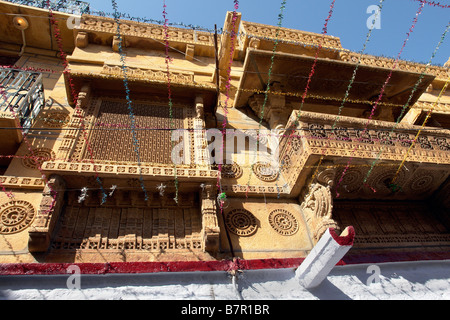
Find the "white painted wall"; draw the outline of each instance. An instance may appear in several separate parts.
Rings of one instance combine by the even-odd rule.
[[[245,271],[237,280],[238,290],[244,300],[254,300],[265,299],[269,300],[316,299],[352,299],[356,300],[381,299],[415,299],[446,300],[450,299],[450,260],[438,261],[395,263],[377,264],[380,269],[379,283],[366,283],[372,274],[367,272],[368,265],[336,266],[318,288],[307,290],[300,286],[295,277],[295,269],[280,269]],[[234,289],[231,278],[226,272],[194,272],[192,273],[170,273],[107,275],[81,275],[80,282],[81,289],[67,289],[66,284],[69,276],[0,276],[0,299],[48,299],[52,300],[69,299],[118,299],[211,300],[236,300],[240,298]]]

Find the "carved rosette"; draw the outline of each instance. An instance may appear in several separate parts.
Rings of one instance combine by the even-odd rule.
[[[46,148],[40,148],[36,149],[32,150],[34,151],[28,153],[22,160],[22,164],[26,167],[30,169],[37,169],[39,164],[40,167],[45,161],[49,161],[54,160],[56,156],[54,152],[50,149]]]
[[[243,172],[242,168],[236,163],[232,163],[234,164],[226,164],[222,166],[222,173],[221,171],[222,178],[234,178],[236,179],[242,176]]]
[[[236,235],[244,237],[253,235],[257,230],[257,222],[255,217],[252,213],[247,210],[243,209],[234,209],[225,215],[225,223],[228,230]]]
[[[35,217],[35,210],[32,204],[26,201],[19,200],[15,200],[4,204],[0,208],[0,234],[8,235],[17,233],[22,231],[29,227],[33,221]]]
[[[276,209],[269,214],[269,223],[276,232],[284,236],[291,236],[297,233],[299,228],[299,224],[296,218],[293,214],[286,210],[282,209]]]
[[[56,112],[51,112],[47,114],[43,120],[43,124],[47,127],[54,128],[59,128],[64,127],[68,125],[70,120],[70,115],[66,112],[54,111]]]
[[[268,163],[261,162],[257,162],[253,167],[253,171],[258,178],[259,179],[266,182],[271,182],[277,180],[279,174],[279,170]]]

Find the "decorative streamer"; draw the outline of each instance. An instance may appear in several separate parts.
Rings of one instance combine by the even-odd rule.
[[[431,6],[443,8],[450,8],[450,5],[442,5],[441,3],[433,1],[419,0],[413,0],[416,1],[423,3],[421,4],[426,4]]]
[[[121,23],[119,19],[118,8],[116,1],[112,0],[112,6],[114,10],[115,15],[115,23],[117,24],[117,28],[118,46],[120,58],[122,65],[121,65],[124,78],[123,81],[126,94],[127,106],[129,113],[129,119],[130,117],[132,135],[134,150],[136,154],[139,171],[139,180],[143,191],[145,195],[145,200],[148,201],[148,196],[147,191],[145,187],[143,178],[142,173],[141,162],[139,148],[139,142],[136,135],[136,126],[135,117],[132,105],[132,101],[130,97],[130,91],[128,83],[127,68],[125,62],[126,55],[123,50],[123,39],[121,35],[120,27]]]
[[[399,167],[393,179],[392,180],[391,185],[395,187],[395,182],[397,179],[401,169],[403,167],[410,152],[414,146],[422,130],[425,126],[431,115],[434,109],[434,108],[437,104],[446,90],[450,82],[450,76],[449,76],[437,99],[433,105],[433,106],[429,111],[421,127],[421,128],[416,135],[404,158]]]
[[[399,116],[398,117],[396,122],[390,131],[387,138],[389,140],[391,137],[391,135],[396,128],[400,122],[406,109],[408,108],[414,94],[417,90],[424,77],[427,70],[444,40],[448,32],[450,27],[450,22],[446,27],[445,31],[441,36],[440,40],[433,53],[425,69],[421,74],[412,91],[406,103],[403,107]],[[364,179],[363,183],[367,183],[366,182],[374,168],[376,164],[379,160],[382,153],[384,149],[384,145],[376,157],[376,158],[372,163],[371,167],[366,175],[365,179]],[[432,107],[434,108],[437,103]]]
[[[163,0],[163,8],[164,28],[165,40],[164,38],[165,46],[165,55],[166,55],[165,59],[167,74],[168,99],[169,113],[170,121],[170,125],[174,130],[175,128],[173,116],[173,107],[172,98],[171,85],[170,70],[170,66],[171,58],[169,54],[169,42],[168,21],[167,17],[166,5],[165,0]],[[175,189],[176,191],[174,201],[178,204],[178,194],[179,192],[177,172],[176,168],[176,164],[174,162],[174,171]],[[174,147],[175,142],[172,141],[172,150]]]
[[[327,33],[328,28],[328,24],[332,16],[335,3],[336,0],[333,0],[330,5],[330,9],[327,18],[325,19],[325,23],[322,30],[322,36],[316,51],[314,60],[307,82],[304,92],[302,96],[301,106],[300,107],[296,118],[292,127],[293,128],[291,134],[295,133],[295,128],[298,126],[301,113],[306,97],[308,93],[310,83],[315,72],[316,65],[318,60],[319,54],[322,48],[323,44],[324,37]],[[289,139],[289,144],[291,141],[291,139]]]
[[[286,4],[286,0],[282,0],[280,8],[280,12],[278,16],[278,20],[276,32],[275,37],[275,42],[273,47],[271,59],[271,63],[268,72],[268,77],[263,104],[261,110],[259,123],[257,131],[256,140],[256,147],[255,158],[258,153],[259,142],[260,138],[260,132],[262,125],[263,120],[266,106],[268,99],[268,94],[270,89],[272,72],[275,57],[277,48],[279,43],[278,39],[284,16],[283,17],[283,12],[285,8]],[[247,185],[246,197],[247,197],[250,185],[251,176],[252,176],[255,163],[255,159],[251,166],[251,170],[249,171],[249,175]]]
[[[51,73],[55,74],[60,72],[49,69],[38,68],[32,67],[19,67],[16,65],[0,65],[0,69],[11,69],[25,71],[34,72],[47,73]]]
[[[413,21],[412,25],[409,29],[406,39],[404,41],[395,61],[394,65],[391,70],[388,76],[374,105],[365,127],[358,140],[360,142],[363,138],[364,135],[367,130],[368,125],[374,115],[376,109],[384,94],[384,92],[390,80],[395,69],[397,68],[400,57],[403,51],[410,36],[413,31],[418,20],[419,15],[421,14],[425,4],[426,3],[422,2],[421,3]],[[338,199],[339,195],[337,190],[342,182],[345,175],[349,168],[345,168],[336,186],[336,196]],[[349,166],[353,160],[352,156],[348,161]],[[352,151],[355,152],[356,148]]]
[[[226,94],[225,105],[223,106],[224,112],[224,120],[222,124],[222,141],[221,150],[220,154],[223,155],[224,150],[225,146],[225,138],[226,130],[228,119],[228,105],[230,97],[231,79],[231,71],[233,59],[235,48],[236,33],[234,32],[236,24],[237,16],[237,11],[239,8],[239,0],[234,0],[234,10],[232,14],[232,20],[231,25],[232,29],[230,41],[231,41],[230,59],[227,71]],[[218,166],[218,170],[219,172],[217,180],[217,186],[219,190],[219,193],[223,193],[222,188],[221,181],[222,169],[223,156],[220,160]],[[223,207],[221,204],[220,209],[223,214]]]
[[[342,110],[349,96],[350,91],[355,80],[357,72],[361,63],[362,59],[363,56],[370,38],[375,26],[377,18],[381,13],[383,6],[384,0],[381,0],[379,4],[378,3],[379,10],[377,10],[373,21],[372,28],[370,28],[366,36],[366,40],[365,41],[362,49],[360,52],[359,58],[357,62],[351,79],[348,86],[341,104],[338,110],[338,114],[333,125],[332,126],[332,130],[335,129],[336,124],[339,120]]]
[[[44,215],[49,214],[53,209],[56,203],[57,192],[55,192],[52,186],[48,182],[47,177],[43,171],[41,165],[38,160],[37,160],[33,150],[32,145],[29,141],[25,132],[22,126],[18,120],[18,126],[21,132],[22,132],[23,140],[24,141],[33,161],[35,162],[36,166],[39,171],[44,182],[46,186],[48,186],[50,193],[53,196],[51,204],[49,208],[43,212]],[[0,83],[0,86],[2,97],[7,105],[7,107],[12,114],[15,119],[17,119],[17,114],[14,109],[8,101],[3,87]],[[9,198],[14,198],[14,195],[11,193],[6,193]],[[2,191],[6,191],[2,183]]]
[[[7,191],[1,180],[0,181],[0,187],[2,190],[7,196],[9,198],[13,200],[15,198],[13,193],[11,191]],[[0,83],[0,93],[1,97],[5,100],[5,103],[7,103],[7,98],[5,92],[5,91],[2,85]]]
[[[346,91],[344,97],[338,110],[338,113],[334,122],[331,129],[333,131],[338,121],[349,95],[351,89],[356,77],[357,72],[361,63],[363,55],[365,51],[375,25],[378,15],[380,15],[383,7],[384,0],[381,0],[378,6],[380,10],[377,10],[373,21],[372,28],[370,28],[366,36],[366,39],[360,52],[359,58],[357,62],[351,78]],[[325,155],[324,154],[325,150],[323,150],[322,154],[316,169],[312,176],[311,183],[313,182],[315,178],[324,159]]]
[[[87,134],[85,130],[84,118],[77,103],[77,98],[78,94],[76,92],[74,83],[72,78],[70,74],[69,64],[67,58],[67,54],[64,52],[62,43],[61,32],[59,28],[58,23],[53,13],[49,0],[46,0],[46,4],[48,8],[50,20],[52,25],[58,47],[60,58],[62,61],[64,68],[63,72],[66,76],[68,80],[71,93],[75,107],[75,111],[80,119],[80,124],[82,128],[83,136],[86,142],[86,146],[89,153],[91,157],[92,164],[94,164],[93,156],[93,152],[89,142]],[[95,178],[100,187],[102,191],[102,205],[106,200],[107,196],[98,173],[94,165]]]
[[[322,48],[324,37],[328,31],[328,24],[332,16],[335,3],[335,0],[332,0],[327,18],[325,19],[325,23],[322,29],[322,36],[316,51],[314,60],[307,82],[302,98],[301,105],[298,112],[297,117],[294,122],[292,126],[292,130],[289,136],[288,141],[289,145],[291,143],[295,130],[299,123],[300,114],[304,104],[309,88],[310,83],[313,76],[315,72],[315,68],[318,60],[319,54]],[[279,168],[277,182],[279,177],[281,175],[281,170],[284,165],[283,162]],[[278,194],[278,198],[281,196]]]

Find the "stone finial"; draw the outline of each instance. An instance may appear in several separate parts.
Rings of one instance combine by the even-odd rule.
[[[448,60],[444,65],[444,67],[450,68],[450,57]]]

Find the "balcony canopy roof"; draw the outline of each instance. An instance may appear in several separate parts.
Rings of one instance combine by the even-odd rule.
[[[357,63],[324,58],[318,58],[315,67],[315,71],[310,83],[306,101],[311,103],[318,102],[339,106],[344,97]],[[300,101],[306,87],[314,62],[314,57],[284,53],[276,53],[273,58],[273,63],[270,80],[272,84],[278,82],[282,94],[292,101]],[[244,72],[240,82],[234,107],[244,107],[247,103],[249,98],[256,92],[265,91],[269,77],[268,73],[273,53],[269,51],[254,49],[248,49],[244,63]],[[347,102],[355,107],[360,106],[366,108],[368,104],[376,101],[386,80],[390,73],[390,69],[386,67],[371,66],[360,64],[350,91]],[[401,106],[406,104],[412,91],[422,73],[401,70],[397,67],[392,73],[390,80],[387,85],[381,102]],[[413,105],[436,77],[425,73],[422,80],[409,104]]]

